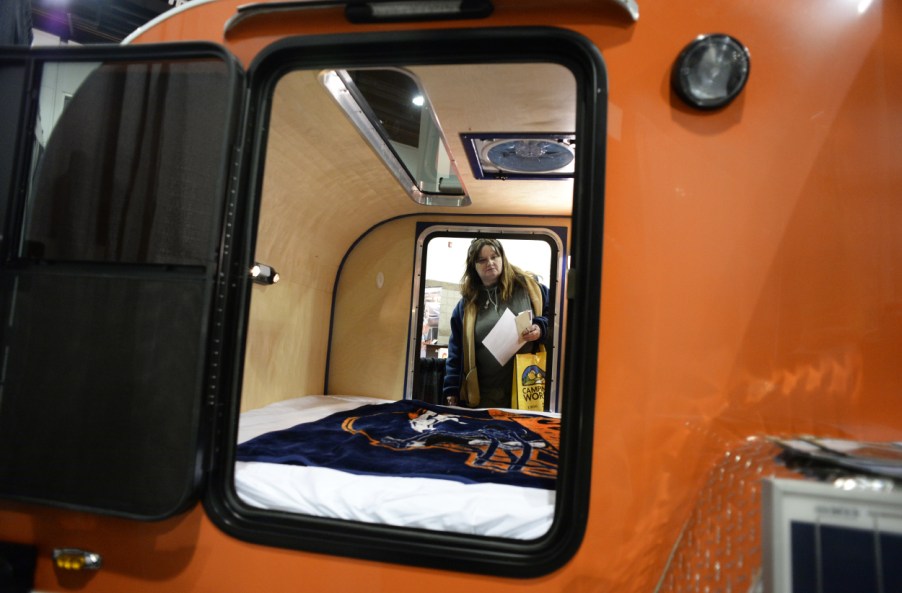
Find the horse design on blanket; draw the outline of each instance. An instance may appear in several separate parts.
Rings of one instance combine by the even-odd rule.
[[[341,427],[349,433],[366,437],[372,446],[401,450],[437,448],[467,454],[467,466],[503,473],[519,472],[525,475],[552,479],[556,476],[559,423],[546,418],[516,414],[499,410],[488,410],[485,417],[436,411],[425,408],[420,408],[414,411],[385,413],[406,415],[408,431],[398,432],[399,422],[384,422],[378,414],[347,418]],[[386,426],[394,427],[390,435],[385,432]]]
[[[438,478],[468,483],[489,482],[554,490],[557,473],[560,421],[556,417],[503,410],[466,410],[411,400],[403,400],[384,404],[370,404],[281,430],[266,433],[239,445],[236,454],[236,460],[323,467],[362,474]]]

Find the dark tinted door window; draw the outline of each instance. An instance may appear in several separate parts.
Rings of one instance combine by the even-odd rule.
[[[74,62],[65,59],[27,61],[37,98],[28,111],[27,133],[9,203],[13,214],[0,281],[5,328],[2,332],[2,399],[0,403],[0,495],[143,518],[163,517],[190,504],[200,472],[198,456],[205,364],[216,355],[207,349],[217,278],[229,149],[227,145],[234,125],[236,74],[228,59],[205,50],[200,58],[168,61],[145,59]]]

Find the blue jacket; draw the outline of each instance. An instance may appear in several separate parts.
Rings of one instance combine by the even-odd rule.
[[[471,371],[469,361],[465,360],[467,356],[467,350],[473,342],[476,309],[475,302],[468,306],[462,298],[453,310],[451,318],[451,335],[449,340],[443,387],[443,397],[460,397],[462,405],[477,406],[479,401],[478,388],[472,384],[465,391],[474,391],[477,393],[465,393],[466,397],[461,397],[461,385],[467,373]],[[533,306],[533,323],[539,327],[541,336],[537,343],[541,345],[546,338],[548,331],[548,288],[525,275],[528,286],[527,291]],[[464,323],[468,317],[468,307],[471,321]]]

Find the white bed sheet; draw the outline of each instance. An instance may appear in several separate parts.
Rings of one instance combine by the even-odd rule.
[[[235,481],[239,497],[248,504],[260,508],[327,517],[462,533],[521,539],[534,539],[546,533],[553,519],[555,492],[551,490],[496,484],[465,484],[449,480],[413,477],[388,477],[361,475],[325,468],[254,462],[236,462]],[[264,433],[283,429],[367,404],[386,404],[389,400],[355,396],[308,396],[280,402],[241,414],[237,441],[241,443]]]

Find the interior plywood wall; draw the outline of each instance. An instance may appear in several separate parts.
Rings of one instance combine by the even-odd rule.
[[[329,367],[328,391],[332,394],[365,395],[397,400],[404,396],[410,340],[411,315],[415,304],[412,291],[415,274],[416,225],[419,221],[479,224],[479,218],[463,217],[430,217],[422,216],[395,220],[375,228],[358,242],[343,266],[336,294]],[[513,226],[569,226],[569,220],[562,218],[531,219],[520,217],[492,218],[492,224],[509,224]]]
[[[428,207],[412,202],[320,84],[316,70],[288,72],[279,82],[273,95],[255,254],[256,261],[273,266],[282,278],[276,286],[253,286],[243,374],[242,412],[296,396],[329,393],[364,394],[396,399],[403,394],[410,315],[416,220],[457,220],[503,222],[498,216],[508,212],[517,224],[536,224],[538,219],[515,215],[549,216],[537,224],[568,226],[573,181],[473,181],[469,173],[464,174],[473,203],[458,217],[456,209]],[[427,89],[459,164],[467,162],[459,145],[461,132],[491,128],[504,131],[573,130],[573,79],[557,65],[511,64],[502,66],[418,67],[414,69]],[[537,67],[561,79],[557,85],[538,84]],[[376,274],[383,273],[383,286],[377,289]]]

